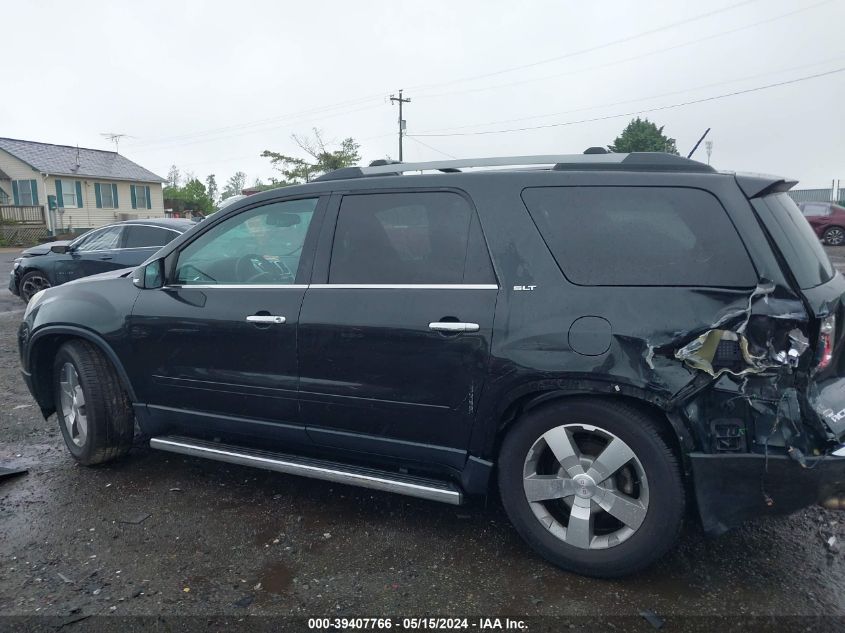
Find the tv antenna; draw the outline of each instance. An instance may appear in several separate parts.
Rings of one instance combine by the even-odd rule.
[[[108,140],[114,144],[116,153],[119,151],[119,143],[122,138],[126,137],[130,137],[130,135],[122,133],[116,133],[111,132],[107,133],[101,133],[100,135]]]

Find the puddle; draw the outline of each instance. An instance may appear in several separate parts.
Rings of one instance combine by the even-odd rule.
[[[262,586],[262,590],[268,593],[275,594],[282,594],[287,592],[293,582],[294,572],[283,562],[276,561],[264,566],[260,572],[258,580]]]

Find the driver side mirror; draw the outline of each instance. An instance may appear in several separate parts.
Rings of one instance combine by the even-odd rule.
[[[50,249],[52,253],[63,254],[67,253],[70,250],[68,245],[53,245]]]
[[[142,289],[155,289],[163,287],[164,283],[164,259],[160,258],[136,269],[133,274],[132,281],[135,286]]]

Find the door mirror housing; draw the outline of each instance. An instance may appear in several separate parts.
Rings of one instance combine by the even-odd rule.
[[[164,259],[160,258],[138,268],[133,274],[132,280],[134,285],[139,288],[146,289],[154,289],[163,287],[164,283]]]
[[[68,245],[53,245],[55,246],[51,246],[51,252],[59,254],[66,254],[70,250]]]

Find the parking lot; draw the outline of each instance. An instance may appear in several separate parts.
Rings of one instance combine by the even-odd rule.
[[[636,577],[615,581],[598,581],[559,571],[530,552],[510,526],[497,499],[478,500],[462,508],[152,451],[139,443],[120,463],[92,469],[77,466],[65,449],[54,416],[44,422],[19,376],[15,334],[24,306],[6,290],[0,289],[0,465],[28,467],[29,474],[0,482],[0,615],[58,615],[72,619],[99,614],[378,616],[385,615],[506,615],[633,616],[648,608],[666,620],[668,630],[682,616],[845,615],[845,559],[839,545],[845,537],[842,514],[813,507],[790,517],[751,523],[718,539],[706,539],[694,524],[687,526],[679,546],[654,568]],[[6,282],[14,252],[0,252],[2,279]],[[845,247],[830,253],[837,264],[845,267]],[[646,621],[634,620],[644,631],[650,628]]]

